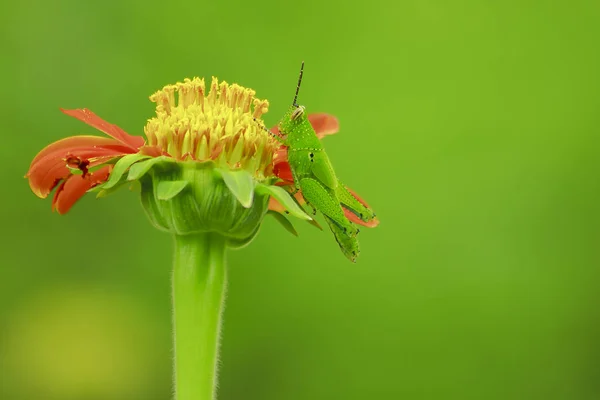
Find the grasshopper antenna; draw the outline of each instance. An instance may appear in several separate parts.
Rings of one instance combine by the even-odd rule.
[[[303,75],[304,61],[302,61],[299,77],[295,95],[293,102],[293,106],[297,106],[297,100],[300,87]]]

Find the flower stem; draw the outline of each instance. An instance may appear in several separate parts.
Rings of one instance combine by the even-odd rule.
[[[174,379],[176,400],[214,400],[216,391],[217,372],[221,319],[227,282],[225,260],[226,243],[224,238],[217,234],[191,234],[189,235],[175,235],[175,250],[173,280],[173,311],[174,333]]]

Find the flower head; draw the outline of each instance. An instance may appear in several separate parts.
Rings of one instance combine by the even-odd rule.
[[[142,202],[151,222],[161,229],[180,234],[203,232],[217,232],[229,238],[232,245],[244,245],[255,235],[262,219],[268,210],[269,198],[274,197],[293,215],[306,220],[311,220],[284,190],[272,184],[279,178],[273,173],[273,159],[280,145],[271,134],[263,129],[262,117],[268,110],[268,101],[256,98],[253,90],[213,79],[207,91],[203,79],[195,78],[173,85],[169,85],[149,97],[156,105],[156,116],[148,120],[144,130],[147,139],[130,135],[115,125],[109,124],[87,109],[62,111],[98,129],[111,137],[77,136],[64,139],[47,146],[33,160],[27,175],[32,190],[37,196],[45,198],[57,187],[51,207],[60,213],[66,213],[78,199],[92,188],[103,196],[132,181],[140,181]]]

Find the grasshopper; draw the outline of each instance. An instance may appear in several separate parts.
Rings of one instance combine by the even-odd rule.
[[[278,124],[280,135],[274,135],[282,144],[288,147],[288,161],[293,175],[296,192],[300,190],[308,205],[312,207],[315,214],[317,210],[322,213],[344,255],[355,263],[359,253],[359,247],[357,236],[359,229],[347,219],[344,213],[344,208],[353,213],[364,222],[371,222],[375,217],[375,213],[357,200],[339,180],[336,175],[329,159],[307,116],[305,107],[297,104],[298,95],[302,80],[304,65],[303,61],[293,102]]]

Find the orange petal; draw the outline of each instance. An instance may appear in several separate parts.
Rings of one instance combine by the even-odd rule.
[[[308,119],[316,133],[317,137],[321,139],[325,136],[334,134],[339,131],[339,123],[338,119],[334,116],[329,114],[323,113],[314,113],[308,115]],[[279,136],[280,132],[279,131],[278,125],[276,125],[270,129],[271,132]]]
[[[274,164],[273,169],[273,173],[278,177],[286,181],[289,181],[293,182],[293,174],[292,174],[290,166],[288,162],[282,162]]]
[[[376,218],[368,222],[363,221],[356,215],[342,206],[345,215],[347,219],[354,223],[370,228],[378,226],[380,221]],[[367,203],[350,188],[346,187],[346,188],[351,194],[357,200],[367,208],[371,208]]]
[[[126,154],[138,151],[129,147],[114,139],[103,137],[84,135],[80,136],[74,136],[59,140],[47,146],[36,155],[31,163],[30,168],[41,159],[52,154],[59,152],[64,152],[65,155],[69,152],[78,151],[76,149],[101,147],[116,150],[114,151]]]
[[[276,126],[273,126],[270,130],[272,133],[278,136],[280,136],[280,134],[279,130],[278,125],[274,125]]]
[[[349,188],[350,187],[345,186],[348,191],[353,197],[366,207],[369,208],[371,208],[366,201],[363,200],[356,192]]]
[[[75,202],[79,200],[88,190],[97,185],[106,181],[108,178],[112,169],[112,165],[108,165],[90,173],[85,178],[80,175],[72,175],[65,180],[56,191],[52,203],[52,210],[54,210],[61,214],[68,212]]]
[[[85,148],[74,148],[67,151],[59,151],[49,154],[38,160],[31,166],[25,177],[29,177],[37,174],[40,170],[43,171],[48,168],[49,165],[53,165],[58,162],[65,163],[65,159],[70,158],[77,158],[83,161],[94,162],[100,159],[104,159],[104,160],[132,153],[112,149],[91,147],[87,147]]]
[[[29,184],[31,189],[35,195],[41,198],[46,198],[48,195],[61,180],[72,174],[72,172],[66,167],[65,162],[61,164],[57,164],[39,174],[36,174],[29,177]]]
[[[371,228],[375,227],[379,225],[379,220],[376,218],[368,222],[362,221],[357,215],[352,212],[348,210],[343,206],[342,207],[342,208],[346,217],[350,222],[367,227]]]
[[[136,150],[140,147],[144,145],[145,141],[143,137],[130,135],[117,126],[109,123],[105,121],[89,110],[87,109],[78,109],[66,110],[61,108],[62,112],[77,119],[103,132],[121,142]]]
[[[149,146],[145,145],[140,148],[139,151],[141,154],[146,155],[153,157],[158,157],[162,155],[163,155],[163,151],[160,148],[156,146]]]
[[[129,148],[119,144],[116,148],[109,148],[92,146],[90,147],[69,147],[63,148],[59,147],[52,148],[49,152],[45,149],[41,158],[39,156],[35,158],[26,176],[29,180],[29,184],[32,190],[38,197],[45,198],[52,191],[59,181],[68,177],[73,173],[67,166],[66,158],[75,158],[85,163],[86,168],[90,168],[104,163],[112,159],[134,152]],[[111,143],[120,143],[113,139],[103,138],[98,139],[107,139]]]
[[[54,164],[48,164],[48,169],[39,169],[29,177],[29,182],[31,190],[40,198],[46,198],[48,195],[60,181],[67,178],[73,174],[70,168],[67,167],[65,162],[60,160],[55,160]],[[115,157],[111,157],[105,158],[101,158],[88,164],[87,168],[91,168],[98,165],[106,162]]]
[[[271,197],[269,201],[269,204],[268,209],[271,210],[281,213],[284,213],[286,209],[273,197]],[[301,205],[306,203],[300,191],[298,191],[294,196],[299,203]]]
[[[275,152],[273,157],[274,163],[283,162],[287,162],[288,158],[288,148],[285,146],[280,146]]]
[[[323,113],[314,113],[308,115],[308,119],[313,127],[318,137],[321,139],[325,136],[334,134],[339,131],[339,123],[338,119],[334,116],[329,114]]]
[[[274,197],[271,197],[270,196],[268,209],[271,210],[281,213],[282,213],[286,210],[285,209]]]

